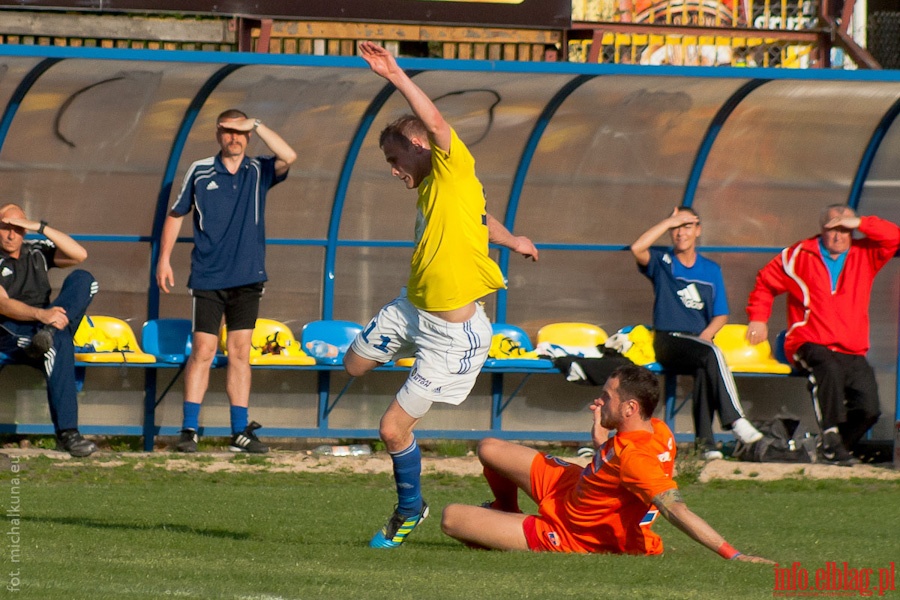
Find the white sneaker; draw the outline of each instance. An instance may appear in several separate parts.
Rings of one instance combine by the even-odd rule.
[[[758,430],[745,418],[740,418],[733,423],[732,424],[732,432],[736,438],[745,444],[752,444],[763,438],[763,434]]]
[[[702,453],[702,458],[707,461],[715,460],[720,459],[724,459],[723,453],[717,450],[709,450]]]

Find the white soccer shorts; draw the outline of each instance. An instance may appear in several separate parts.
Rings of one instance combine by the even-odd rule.
[[[476,311],[472,318],[462,323],[450,323],[417,308],[404,296],[396,299],[383,307],[356,338],[352,345],[353,351],[362,357],[382,363],[415,355],[416,360],[405,383],[397,395],[398,402],[411,417],[419,418],[425,415],[434,401],[458,405],[464,401],[474,386],[478,374],[487,358],[492,336],[492,329],[481,305],[476,303]]]

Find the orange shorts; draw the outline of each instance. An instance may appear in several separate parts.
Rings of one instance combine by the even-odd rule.
[[[530,474],[532,497],[538,502],[540,516],[528,516],[523,523],[523,531],[529,548],[533,551],[586,552],[584,548],[570,544],[564,531],[564,524],[556,518],[554,498],[565,496],[570,488],[576,485],[583,470],[581,466],[569,463],[549,455],[537,454],[532,462]],[[546,537],[538,533],[538,520],[541,520],[542,530],[549,528],[556,530]]]

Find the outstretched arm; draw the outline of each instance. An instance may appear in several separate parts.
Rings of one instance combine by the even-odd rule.
[[[646,266],[649,262],[650,258],[650,254],[649,250],[653,243],[670,229],[676,228],[689,223],[696,223],[700,221],[697,216],[685,211],[680,212],[676,206],[671,215],[653,226],[647,230],[632,244],[630,248],[638,263],[642,266]]]
[[[514,235],[501,223],[488,213],[486,217],[490,242],[506,247],[526,258],[531,258],[532,261],[538,261],[538,251],[530,239],[524,236],[518,236]]]
[[[432,101],[409,77],[398,65],[395,58],[384,48],[370,41],[365,41],[359,44],[360,55],[369,65],[372,71],[391,82],[405,98],[414,114],[423,121],[433,143],[443,150],[450,150],[451,132],[450,127]]]
[[[760,557],[743,554],[737,551],[716,531],[704,520],[689,509],[684,502],[678,489],[672,489],[658,495],[653,499],[653,503],[664,517],[676,527],[696,541],[725,558],[757,563],[774,564],[773,561]]]

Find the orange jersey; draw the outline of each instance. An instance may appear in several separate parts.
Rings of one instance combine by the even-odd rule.
[[[661,493],[678,487],[672,478],[676,450],[674,437],[664,422],[652,418],[653,432],[637,431],[616,434],[599,449],[591,463],[583,468],[540,454],[534,460],[531,470],[532,496],[539,500],[539,515],[533,520],[533,535],[529,535],[532,523],[526,524],[526,535],[533,550],[566,552],[619,553],[655,555],[663,552],[662,540],[647,526],[642,527],[641,523],[651,506],[652,499]]]

